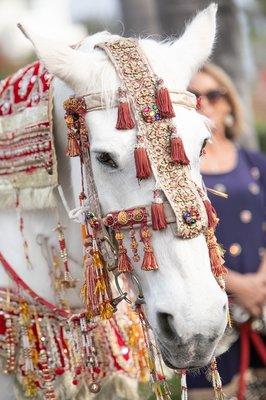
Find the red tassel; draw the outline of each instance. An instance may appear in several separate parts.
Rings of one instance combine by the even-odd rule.
[[[165,118],[171,118],[175,117],[175,115],[169,92],[167,88],[163,86],[163,80],[159,79],[157,82],[158,85],[156,93],[156,103],[162,117]]]
[[[127,250],[125,248],[123,244],[124,234],[119,231],[117,233],[116,231],[115,237],[118,242],[118,271],[121,272],[132,272],[133,270],[130,260],[127,254]]]
[[[130,260],[127,254],[127,250],[124,248],[120,248],[118,252],[118,271],[121,272],[132,272],[133,270]]]
[[[190,162],[186,155],[182,140],[181,138],[177,136],[173,136],[171,139],[171,155],[172,161],[182,165],[189,165]]]
[[[156,270],[159,268],[158,267],[153,251],[151,244],[151,234],[147,226],[144,226],[141,230],[141,239],[144,245],[144,255],[142,264],[141,268],[144,270],[148,271],[152,270]]]
[[[146,179],[150,177],[151,173],[151,167],[147,152],[145,148],[143,147],[138,147],[134,149],[134,154],[136,169],[136,177],[139,179]]]
[[[206,211],[208,219],[208,226],[209,228],[213,228],[215,229],[219,221],[219,219],[215,210],[211,203],[207,198],[205,201],[204,199],[204,204]]]
[[[153,270],[157,270],[158,268],[158,266],[152,249],[145,249],[144,254],[144,256],[141,268],[144,270],[149,271]]]
[[[68,135],[68,141],[66,153],[67,156],[72,157],[80,156],[81,154],[80,147],[77,139],[73,134],[69,132]]]
[[[133,129],[135,125],[135,123],[132,117],[130,106],[127,99],[125,92],[121,88],[119,91],[119,97],[118,114],[117,118],[116,129],[123,130],[129,129]]]
[[[209,247],[209,254],[210,258],[211,266],[212,271],[215,277],[218,277],[226,274],[227,270],[224,266],[224,261],[221,255],[221,251],[218,244],[217,244]]]
[[[161,202],[153,202],[151,206],[151,214],[152,224],[153,230],[161,230],[166,228],[167,227],[167,223],[164,210],[164,204]]]

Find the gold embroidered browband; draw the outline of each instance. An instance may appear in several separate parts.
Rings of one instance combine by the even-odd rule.
[[[182,142],[172,120],[174,113],[165,94],[163,81],[154,74],[136,41],[132,39],[121,39],[116,41],[97,45],[106,52],[114,66],[123,84],[119,91],[119,103],[123,106],[118,117],[117,129],[130,129],[137,125],[137,142],[135,152],[137,175],[138,179],[147,179],[153,171],[156,182],[161,188],[174,211],[177,221],[177,235],[184,238],[191,238],[196,236],[208,226],[208,220],[203,200],[195,184],[190,178],[189,163],[182,146]],[[128,113],[128,102],[133,111],[134,119]],[[191,94],[191,103],[195,108],[195,99]],[[161,92],[161,97],[158,96],[158,87]],[[188,99],[187,93],[184,98]]]

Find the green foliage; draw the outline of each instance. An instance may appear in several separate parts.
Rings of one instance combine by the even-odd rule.
[[[179,400],[180,398],[180,378],[175,375],[174,377],[168,380],[168,384],[171,392],[172,393],[171,398],[173,400]],[[139,387],[139,394],[141,399],[144,400],[156,400],[155,395],[151,393],[151,391],[150,384],[140,384]]]
[[[262,152],[266,153],[266,121],[256,121],[256,122],[255,126],[256,130],[258,136],[259,146]]]

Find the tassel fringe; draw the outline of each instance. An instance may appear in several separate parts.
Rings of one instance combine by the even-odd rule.
[[[166,228],[167,226],[167,222],[164,209],[164,205],[163,202],[153,202],[151,206],[151,212],[152,224],[153,230],[161,230]]]
[[[181,400],[188,400],[188,394],[186,378],[186,370],[182,370],[181,375]]]
[[[136,177],[141,180],[149,178],[151,174],[151,166],[146,149],[143,147],[136,147],[134,153],[135,162],[136,168]]]
[[[135,123],[133,118],[132,115],[130,105],[127,98],[126,92],[123,88],[119,88],[118,92],[119,98],[118,113],[117,118],[116,129],[121,130],[132,129],[135,127]]]
[[[206,211],[208,219],[208,227],[211,228],[215,229],[219,221],[219,219],[215,210],[211,203],[207,198],[205,201],[204,199],[204,204]]]
[[[190,162],[186,155],[182,140],[180,137],[175,137],[171,138],[171,155],[172,161],[182,165],[189,165]]]
[[[118,114],[116,126],[116,129],[121,130],[133,129],[135,127],[135,123],[133,119],[131,114],[131,110],[129,105],[127,101],[123,101],[122,103],[120,100],[118,108]]]
[[[66,155],[70,157],[76,157],[81,155],[81,151],[80,146],[77,139],[72,132],[68,132],[68,142],[67,146]]]
[[[147,226],[144,226],[141,230],[141,239],[144,245],[144,255],[142,264],[141,268],[144,270],[148,271],[153,270],[157,270],[158,266],[153,251],[151,244],[151,234]]]
[[[162,79],[158,79],[157,83],[156,102],[158,108],[162,117],[165,118],[171,118],[175,117],[175,115],[173,107],[168,89],[164,86],[164,83]]]
[[[118,271],[121,272],[132,272],[133,270],[133,268],[129,258],[127,254],[127,251],[123,244],[124,234],[119,231],[115,233],[116,240],[117,240],[119,244],[118,249]]]

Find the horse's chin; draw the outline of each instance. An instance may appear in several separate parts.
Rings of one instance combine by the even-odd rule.
[[[213,354],[209,354],[209,355],[203,357],[195,354],[188,357],[188,353],[186,350],[182,356],[182,350],[179,352],[177,357],[170,357],[166,355],[163,349],[161,349],[162,358],[164,362],[167,367],[173,370],[179,370],[183,369],[196,370],[200,369],[209,365],[213,356]]]

